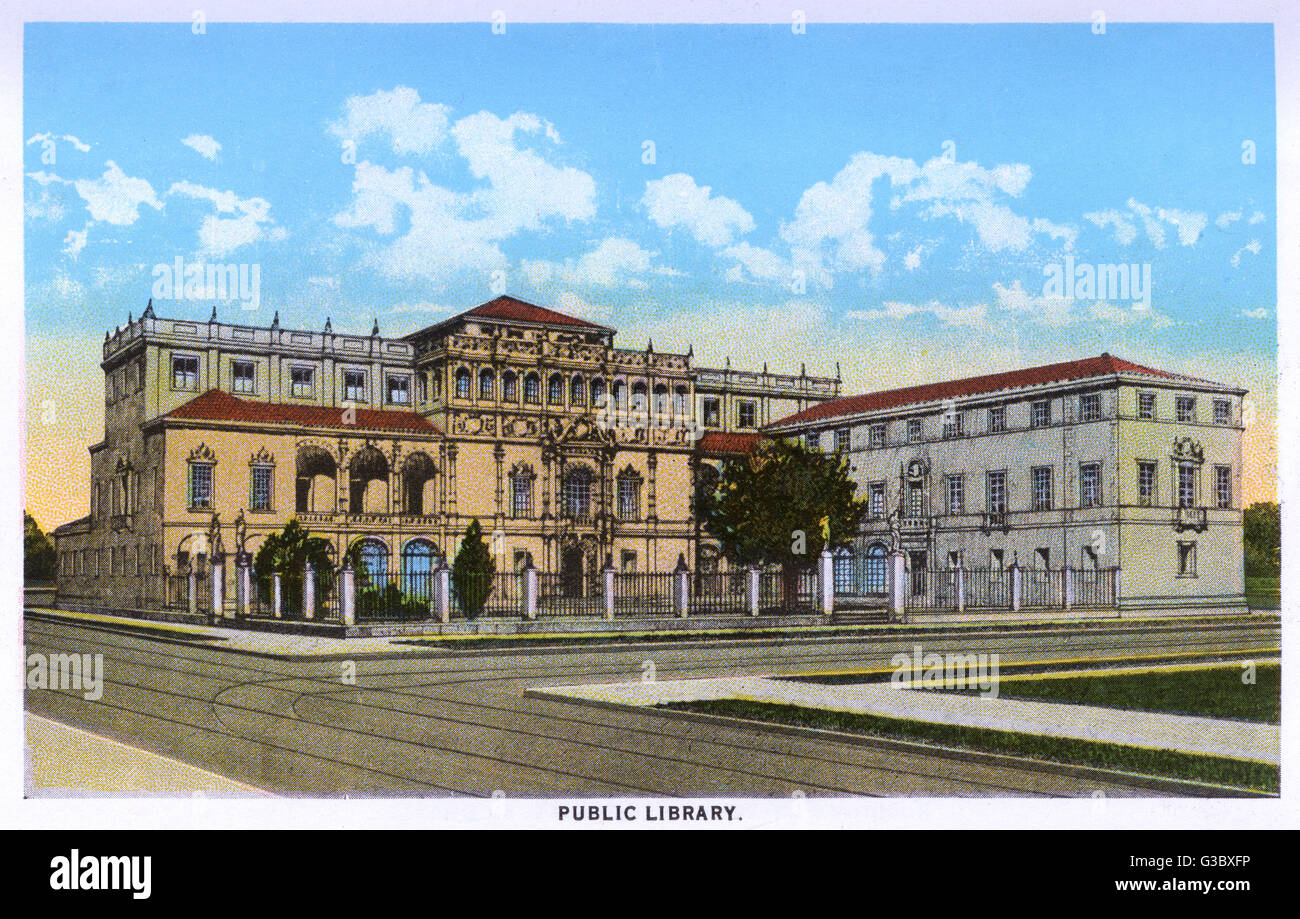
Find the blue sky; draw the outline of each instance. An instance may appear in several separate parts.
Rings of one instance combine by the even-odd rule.
[[[613,324],[631,346],[652,337],[660,350],[694,348],[704,360],[828,371],[839,361],[850,390],[1110,351],[1176,369],[1268,387],[1276,357],[1274,82],[1270,26],[1112,25],[1100,36],[1085,25],[808,27],[612,26],[510,25],[498,36],[485,24],[434,26],[240,26],[212,23],[198,36],[187,25],[28,25],[25,32],[26,287],[29,337],[94,340],[142,309],[161,266],[184,260],[260,266],[260,307],[216,304],[224,320],[319,327],[328,314],[337,328],[404,333],[490,298],[497,290]],[[1045,270],[1069,258],[1082,265],[1150,265],[1150,303],[1117,297],[1066,300],[1045,296]],[[156,301],[164,315],[208,317],[212,301]],[[1255,163],[1242,163],[1243,141],[1254,142]]]

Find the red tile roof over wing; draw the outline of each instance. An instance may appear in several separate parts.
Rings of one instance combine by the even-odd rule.
[[[603,330],[607,330],[605,327],[509,296],[500,296],[463,313],[459,318],[468,317],[479,317],[503,320],[572,326]]]
[[[179,419],[284,424],[312,427],[329,427],[408,432],[422,434],[438,433],[438,429],[427,418],[414,412],[356,408],[355,425],[343,422],[342,408],[250,401],[241,399],[223,391],[212,389],[168,413],[166,417]]]
[[[760,438],[758,434],[726,432],[705,432],[697,443],[697,448],[701,453],[712,454],[748,454],[753,452]]]
[[[770,424],[769,428],[783,428],[788,425],[888,409],[902,406],[985,394],[1021,388],[1125,373],[1184,380],[1194,379],[1141,365],[1104,353],[1095,357],[945,382],[919,385],[843,398],[821,403]]]

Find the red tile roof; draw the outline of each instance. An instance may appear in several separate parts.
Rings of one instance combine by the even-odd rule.
[[[709,431],[704,433],[697,442],[697,448],[701,453],[712,454],[748,454],[753,452],[760,438],[759,434]]]
[[[821,403],[772,423],[768,428],[784,428],[789,425],[942,400],[972,396],[1046,384],[1114,375],[1124,373],[1185,380],[1195,379],[1144,366],[1104,353],[1095,357],[945,382],[925,384],[848,397]]]
[[[500,296],[492,300],[471,309],[455,318],[478,317],[514,321],[572,326],[603,330],[608,328],[509,296]]]
[[[328,427],[409,432],[423,434],[438,433],[438,429],[425,417],[414,412],[357,408],[355,424],[344,423],[342,408],[262,402],[243,400],[221,390],[211,389],[168,413],[166,417],[179,419],[284,424],[312,427]]]

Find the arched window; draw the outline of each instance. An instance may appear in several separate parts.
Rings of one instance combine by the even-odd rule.
[[[570,386],[570,406],[580,407],[586,404],[586,389],[582,376],[576,375],[571,379]]]
[[[524,379],[524,402],[532,404],[540,404],[540,377],[535,373],[529,372]]]
[[[366,538],[360,543],[359,554],[361,566],[365,576],[366,586],[383,587],[388,584],[389,562],[389,552],[387,547],[382,541],[372,538]]]
[[[867,549],[865,563],[863,567],[862,588],[865,593],[882,594],[886,591],[887,573],[887,550],[883,543],[878,542],[870,545]]]
[[[852,551],[847,548],[839,548],[833,552],[833,578],[836,595],[850,595],[858,593],[855,562]]]
[[[432,573],[439,563],[440,555],[433,543],[426,539],[416,538],[407,542],[402,551],[401,570],[401,588],[405,593],[427,601],[432,595]]]
[[[492,400],[495,395],[495,373],[490,369],[483,369],[479,375],[479,400]]]
[[[548,380],[548,386],[547,399],[549,405],[563,405],[564,386],[563,379],[560,374],[556,373],[551,375]]]
[[[667,414],[668,408],[668,387],[662,384],[657,384],[654,388],[654,400],[653,404],[655,412],[661,415]]]
[[[502,374],[501,380],[502,390],[502,400],[509,402],[518,402],[517,375],[511,371],[507,371]]]
[[[606,386],[603,379],[598,378],[591,380],[590,390],[592,405],[596,406],[599,400],[606,395]]]
[[[465,368],[459,368],[455,374],[455,393],[457,398],[467,399],[470,398],[470,393],[471,379],[469,370]]]
[[[627,409],[627,385],[622,381],[616,381],[613,385],[613,393],[616,409],[621,411]]]
[[[684,386],[677,386],[674,391],[673,406],[674,412],[677,418],[684,419],[686,416],[688,400],[688,389]]]

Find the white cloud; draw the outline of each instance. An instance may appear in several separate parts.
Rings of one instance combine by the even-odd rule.
[[[55,197],[47,190],[42,190],[38,197],[24,199],[24,215],[28,218],[48,221],[55,223],[61,222],[66,215],[66,209],[61,201]]]
[[[63,252],[75,260],[84,248],[87,242],[88,230],[91,225],[90,223],[86,223],[81,231],[77,231],[69,229],[65,238]]]
[[[209,135],[191,134],[181,140],[182,144],[194,150],[209,160],[215,160],[223,146]]]
[[[1207,214],[1172,208],[1152,207],[1129,197],[1126,203],[1128,214],[1112,209],[1085,214],[1084,218],[1100,228],[1113,226],[1116,241],[1123,245],[1131,244],[1137,237],[1137,222],[1141,223],[1148,240],[1157,248],[1163,248],[1166,244],[1166,225],[1172,227],[1177,233],[1180,244],[1184,246],[1195,245],[1209,221]],[[1217,221],[1228,221],[1218,225],[1225,227],[1237,218],[1225,213],[1220,215]]]
[[[1241,210],[1229,212],[1222,212],[1215,220],[1215,224],[1221,229],[1226,229],[1233,223],[1241,219],[1244,213]]]
[[[400,86],[390,91],[378,91],[367,96],[353,95],[344,102],[345,117],[330,123],[329,130],[344,142],[358,142],[373,134],[386,135],[394,153],[424,155],[441,146],[448,136],[450,107],[444,105],[421,102],[418,91],[410,87]]]
[[[919,245],[906,254],[904,258],[904,267],[909,271],[913,271],[919,267],[921,263],[921,257],[924,247]]]
[[[988,311],[987,305],[977,304],[966,307],[952,307],[934,300],[924,304],[890,301],[883,303],[880,309],[851,311],[847,315],[851,318],[865,321],[896,320],[903,320],[916,315],[932,315],[948,326],[979,326],[985,323]]]
[[[260,197],[242,199],[230,191],[221,191],[185,181],[172,184],[168,191],[169,195],[176,194],[209,202],[219,213],[206,215],[201,222],[199,229],[201,253],[208,256],[223,256],[242,246],[263,240],[278,241],[288,237],[284,228],[276,226],[269,214],[271,204]],[[233,214],[233,217],[223,217],[219,214]]]
[[[1263,319],[1267,319],[1271,315],[1269,310],[1263,306],[1253,310],[1241,309],[1240,314],[1244,318]]]
[[[1255,210],[1247,222],[1251,225],[1255,225],[1267,219],[1264,213],[1261,211]]]
[[[1126,215],[1114,208],[1100,211],[1083,214],[1084,218],[1103,230],[1108,226],[1113,226],[1116,240],[1122,245],[1129,245],[1135,240],[1138,234],[1138,230],[1134,222]]]
[[[629,283],[650,270],[653,254],[629,239],[612,237],[602,241],[598,247],[575,260],[571,259],[562,264],[543,260],[524,260],[520,266],[532,287],[540,287],[554,280],[569,284],[579,284],[612,287],[620,283]]]
[[[1258,255],[1262,248],[1260,240],[1256,239],[1251,239],[1248,243],[1239,249],[1231,256],[1230,261],[1231,265],[1235,268],[1239,267],[1243,254],[1247,252]]]
[[[742,242],[727,247],[720,253],[723,257],[734,259],[735,263],[725,276],[728,281],[741,281],[747,278],[762,281],[786,281],[792,278],[792,267],[788,261],[770,250],[754,246],[747,242]]]
[[[727,246],[739,235],[743,235],[753,230],[755,225],[752,216],[736,201],[720,195],[713,196],[711,186],[698,186],[692,176],[682,173],[676,173],[657,180],[648,180],[641,204],[646,207],[651,220],[660,227],[670,229],[680,226],[686,228],[699,243],[715,248]]]
[[[133,225],[139,217],[139,206],[148,205],[159,211],[163,210],[163,204],[158,199],[152,186],[144,179],[129,177],[112,161],[108,161],[106,170],[100,178],[95,180],[78,180],[73,183],[77,193],[86,201],[88,209],[93,219],[120,226]]]
[[[44,145],[48,143],[53,144],[60,139],[68,142],[81,153],[89,152],[91,146],[83,142],[75,136],[71,135],[56,135],[49,132],[35,134],[27,140],[26,144],[40,143]]]

